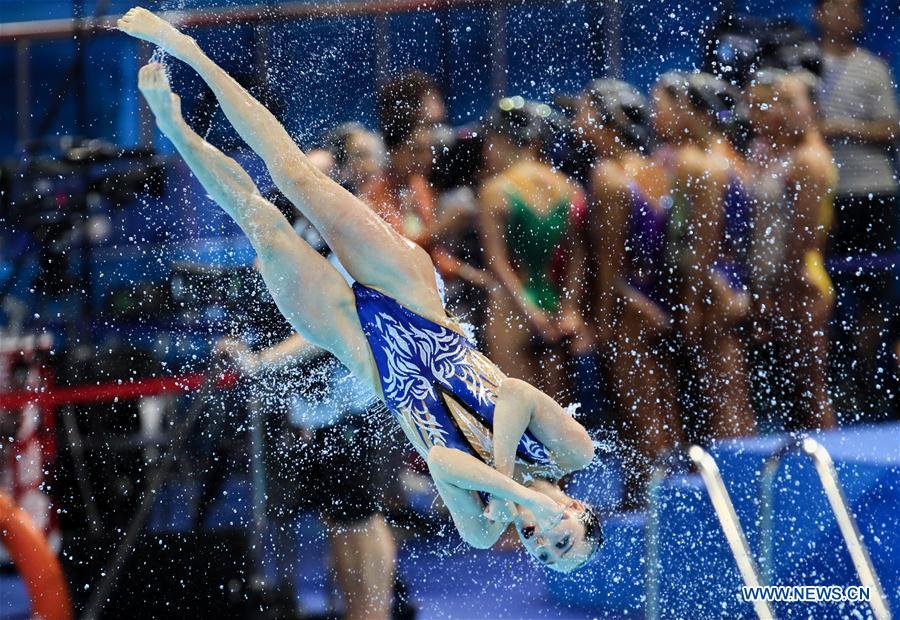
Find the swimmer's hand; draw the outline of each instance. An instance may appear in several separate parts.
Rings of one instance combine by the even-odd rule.
[[[213,352],[214,356],[223,359],[232,364],[244,375],[248,377],[254,376],[260,369],[259,361],[256,354],[250,351],[246,344],[238,340],[227,338],[223,338],[216,345]]]
[[[565,513],[565,506],[556,501],[544,494],[539,492],[535,492],[535,497],[530,508],[536,520],[536,524],[540,530],[545,531],[552,529],[561,522]]]
[[[492,496],[483,514],[487,520],[493,523],[500,523],[507,524],[513,522],[516,517],[518,512],[514,503],[508,500],[503,500]]]

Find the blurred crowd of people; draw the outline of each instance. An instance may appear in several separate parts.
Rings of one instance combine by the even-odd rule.
[[[353,122],[334,128],[310,155],[318,165],[367,202],[390,225],[430,252],[445,284],[450,309],[474,327],[477,340],[506,373],[529,381],[565,402],[578,402],[589,425],[614,428],[628,447],[631,499],[636,504],[650,461],[678,443],[752,435],[762,429],[822,429],[836,426],[835,401],[863,409],[879,406],[892,368],[877,368],[878,349],[889,334],[890,273],[860,261],[831,280],[825,258],[845,257],[847,261],[884,257],[894,251],[897,182],[890,147],[898,134],[895,93],[886,64],[852,42],[862,23],[859,2],[824,0],[815,9],[822,55],[820,75],[788,65],[757,68],[742,87],[708,73],[670,72],[659,77],[648,96],[623,81],[599,78],[578,94],[547,104],[514,96],[500,99],[475,125],[449,129],[440,86],[426,74],[410,70],[388,80],[378,92],[378,133]],[[833,330],[837,298],[848,285],[855,307]],[[837,359],[846,367],[832,374]],[[852,395],[837,399],[836,389]]]
[[[853,43],[863,24],[859,0],[819,0],[813,13],[821,35],[816,72],[788,52],[737,80],[700,72],[671,71],[659,77],[648,94],[615,78],[591,81],[581,92],[546,103],[504,96],[474,123],[451,129],[441,88],[432,77],[413,69],[391,77],[378,90],[378,131],[351,122],[336,126],[306,152],[313,163],[371,206],[388,224],[430,253],[443,284],[448,309],[470,327],[474,340],[508,375],[525,379],[564,403],[579,403],[578,415],[587,426],[615,438],[626,479],[625,509],[641,507],[651,464],[674,446],[778,430],[803,431],[878,418],[873,412],[889,409],[898,382],[900,351],[893,275],[897,182],[892,148],[899,134],[895,88],[885,63]],[[332,362],[310,372],[316,353],[284,325],[261,352],[229,345],[248,376],[297,358],[334,399],[299,399],[294,424],[301,431],[298,452],[327,453],[342,481],[326,492],[315,485],[319,476],[299,454],[284,477],[285,488],[306,488],[330,498],[324,518],[332,526],[339,578],[349,611],[387,607],[393,578],[394,542],[382,515],[381,491],[374,483],[380,466],[357,432],[370,416],[365,394]],[[303,237],[328,257],[328,247],[289,202],[270,195]]]

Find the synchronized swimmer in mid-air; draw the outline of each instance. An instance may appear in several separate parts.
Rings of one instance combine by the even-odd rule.
[[[475,547],[490,548],[512,522],[527,552],[549,567],[566,573],[587,563],[603,541],[597,516],[587,504],[566,495],[557,484],[563,475],[586,467],[594,457],[594,445],[586,430],[549,396],[525,381],[505,376],[496,365],[479,352],[445,310],[431,259],[423,249],[394,231],[373,210],[313,166],[278,120],[201,50],[194,40],[148,10],[134,7],[117,22],[119,30],[156,45],[193,68],[210,87],[225,114],[240,136],[264,161],[276,185],[318,230],[354,281],[350,284],[331,264],[298,236],[278,209],[262,197],[249,176],[236,162],[199,137],[185,122],[161,64],[152,63],[140,68],[139,87],[157,122],[209,194],[242,229],[259,255],[261,273],[279,308],[297,332],[312,343],[332,353],[384,401],[424,460],[462,538]]]

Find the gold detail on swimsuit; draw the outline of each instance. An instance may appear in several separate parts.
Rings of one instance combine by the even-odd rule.
[[[477,454],[480,459],[487,463],[491,463],[493,456],[493,444],[491,431],[472,415],[449,394],[441,392],[441,396],[457,427],[463,435],[469,445]]]

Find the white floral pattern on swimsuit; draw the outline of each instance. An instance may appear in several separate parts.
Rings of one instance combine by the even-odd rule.
[[[455,374],[455,369],[465,363],[465,348],[450,330],[441,332],[428,330],[411,325],[404,325],[385,313],[378,313],[375,317],[376,328],[387,336],[382,341],[388,364],[388,372],[383,378],[383,388],[387,401],[404,409],[414,416],[418,427],[426,432],[432,444],[442,445],[446,444],[446,431],[430,412],[426,400],[437,398],[432,383],[418,368],[423,365],[429,368],[434,378],[451,390],[450,380]]]

